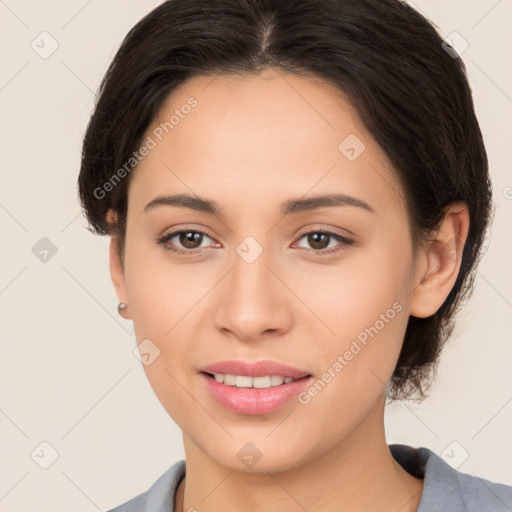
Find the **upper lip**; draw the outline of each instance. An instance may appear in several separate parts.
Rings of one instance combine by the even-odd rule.
[[[297,379],[310,375],[309,372],[280,363],[275,361],[267,360],[252,362],[248,362],[240,360],[227,360],[214,363],[201,368],[202,372],[213,374],[222,374],[241,375],[255,377],[268,376],[275,375]]]

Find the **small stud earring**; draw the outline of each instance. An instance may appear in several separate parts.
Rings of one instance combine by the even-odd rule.
[[[118,311],[119,315],[123,317],[123,318],[127,318],[125,317],[124,317],[123,313],[126,309],[128,305],[127,303],[121,302],[118,305]]]

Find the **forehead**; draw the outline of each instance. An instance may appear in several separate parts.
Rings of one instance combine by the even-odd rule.
[[[366,131],[356,112],[341,90],[317,77],[297,75],[273,68],[263,70],[258,74],[197,76],[186,81],[168,97],[161,107],[155,119],[157,125],[169,121],[169,115],[183,107],[193,98],[198,102],[187,124],[196,131],[201,128],[217,141],[221,138],[233,140],[238,137],[239,142],[248,135],[251,140],[256,134],[263,140],[263,130],[268,134],[264,143],[269,144],[274,136],[278,136],[275,144],[284,149],[289,146],[282,143],[304,141],[315,142],[315,132],[324,137],[328,133],[334,141],[345,132],[358,132],[366,136]],[[173,130],[175,136],[186,130]],[[339,113],[343,113],[341,121]]]
[[[176,192],[175,188],[211,197],[215,191],[231,200],[266,196],[268,200],[329,191],[357,194],[376,204],[390,201],[398,208],[402,202],[396,175],[384,152],[373,139],[343,93],[334,86],[314,77],[305,77],[278,70],[267,70],[258,75],[198,76],[190,79],[170,94],[162,105],[146,133],[156,144],[138,165],[129,191],[147,201],[164,192]]]

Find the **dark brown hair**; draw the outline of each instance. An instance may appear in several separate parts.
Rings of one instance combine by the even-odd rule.
[[[405,194],[414,243],[424,240],[439,224],[448,205],[463,200],[469,209],[470,226],[456,283],[440,309],[428,318],[410,317],[399,359],[390,383],[389,394],[390,399],[425,397],[441,348],[452,330],[454,313],[463,299],[469,296],[491,210],[491,191],[486,154],[462,60],[442,40],[431,23],[401,0],[171,0],[163,3],[138,22],[127,34],[102,81],[94,110],[85,134],[78,186],[81,204],[94,233],[116,235],[123,256],[127,208],[127,190],[136,165],[115,182],[116,171],[126,165],[166,97],[189,78],[199,75],[256,73],[269,66],[313,76],[336,85],[349,99],[367,128],[386,153],[394,167]],[[118,214],[117,223],[110,227],[105,214],[111,208]]]

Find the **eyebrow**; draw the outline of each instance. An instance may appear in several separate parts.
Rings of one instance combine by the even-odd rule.
[[[372,213],[376,212],[369,204],[362,200],[354,197],[343,194],[328,194],[315,196],[304,199],[289,199],[281,204],[281,214],[286,215],[328,207],[351,206],[360,208]],[[176,194],[174,195],[161,195],[156,197],[145,206],[144,212],[148,211],[160,206],[173,206],[187,208],[217,216],[223,216],[223,210],[215,201],[200,197],[183,194]]]

